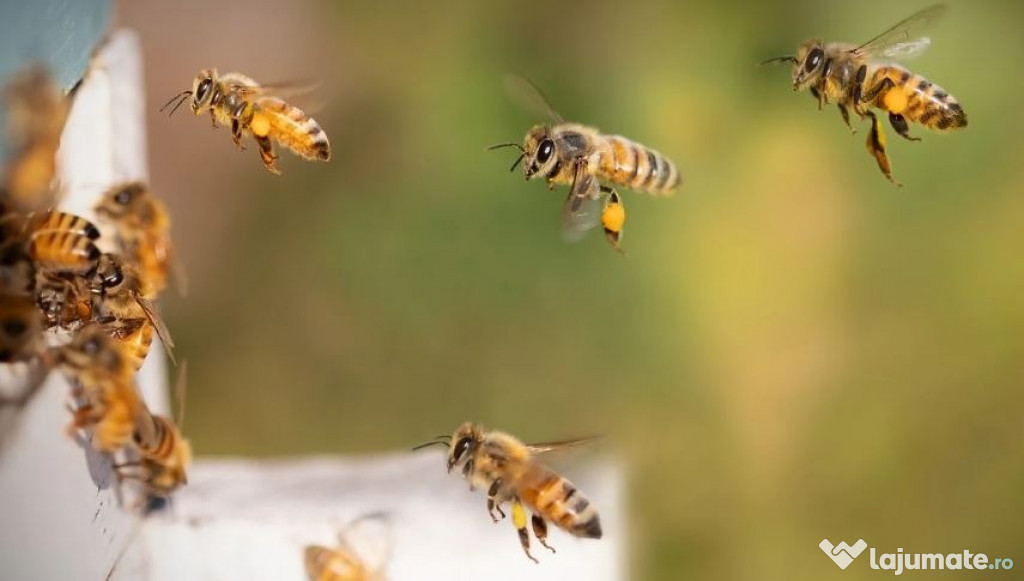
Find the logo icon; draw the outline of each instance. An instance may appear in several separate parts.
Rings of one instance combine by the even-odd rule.
[[[851,546],[845,542],[841,542],[837,545],[833,545],[828,539],[823,539],[819,544],[819,548],[838,566],[844,571],[853,561],[857,557],[867,548],[867,544],[862,538]]]

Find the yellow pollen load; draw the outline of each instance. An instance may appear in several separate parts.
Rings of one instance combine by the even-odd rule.
[[[893,113],[900,114],[907,108],[908,102],[908,98],[905,92],[899,87],[895,87],[886,92],[883,98],[883,103],[886,109],[887,110]]]
[[[605,229],[614,232],[619,232],[623,227],[625,220],[625,214],[624,205],[617,203],[612,203],[605,208],[602,214],[602,223]]]
[[[260,137],[264,137],[270,132],[270,120],[266,115],[257,112],[254,115],[250,124],[250,129],[253,134]]]
[[[512,510],[512,518],[514,526],[519,529],[525,528],[527,520],[525,510],[523,506],[520,502],[517,501],[513,503]]]

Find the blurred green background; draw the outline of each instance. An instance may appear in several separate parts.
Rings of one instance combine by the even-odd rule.
[[[628,471],[632,576],[641,579],[856,579],[882,575],[862,564],[842,573],[816,549],[822,537],[911,552],[979,551],[1023,561],[1021,515],[1024,510],[1024,188],[1022,91],[1024,4],[1015,1],[957,2],[934,31],[932,48],[910,66],[959,98],[970,118],[966,130],[909,143],[888,132],[898,190],[885,181],[864,148],[867,124],[852,138],[833,107],[820,114],[810,96],[792,94],[788,67],[754,67],[761,59],[791,52],[807,37],[861,42],[925,5],[918,2],[377,2],[250,2],[244,8],[193,2],[122,4],[119,20],[141,31],[146,49],[154,185],[169,202],[192,293],[165,301],[169,322],[191,371],[187,430],[199,455],[357,454],[403,449],[471,419],[538,441],[603,431],[603,450],[620,454]],[[558,236],[563,194],[508,172],[512,152],[484,152],[485,145],[519,139],[538,118],[505,95],[502,76],[512,71],[534,79],[564,117],[636,139],[676,161],[687,181],[675,197],[663,200],[627,193],[626,260],[612,252],[597,233],[571,246]],[[253,150],[238,154],[226,131],[182,113],[169,120],[154,110],[206,66],[243,71],[263,81],[317,77],[326,83],[316,115],[331,137],[335,158],[325,166],[283,155],[283,178],[264,173]]]

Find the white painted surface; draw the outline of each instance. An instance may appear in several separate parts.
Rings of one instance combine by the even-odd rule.
[[[302,547],[313,542],[333,546],[338,528],[368,513],[382,512],[388,515],[392,531],[391,558],[386,572],[392,581],[469,580],[509,581],[582,579],[597,581],[624,579],[624,523],[621,516],[622,484],[619,470],[610,459],[586,465],[566,464],[566,473],[600,510],[605,536],[602,540],[577,539],[551,526],[548,542],[559,551],[554,555],[533,541],[532,552],[541,562],[535,565],[523,555],[514,527],[508,519],[493,524],[486,511],[484,491],[471,492],[460,476],[446,474],[443,454],[436,450],[359,459],[312,458],[274,461],[208,460],[198,463],[190,474],[190,484],[178,493],[169,514],[148,519],[138,532],[138,541],[124,567],[119,567],[114,578],[147,578],[155,581],[272,579],[286,581],[304,579]]]

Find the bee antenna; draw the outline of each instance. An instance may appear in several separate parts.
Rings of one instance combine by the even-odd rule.
[[[439,439],[436,439],[416,446],[411,449],[415,451],[434,445],[442,445],[446,447],[450,447],[450,442],[443,441]]]
[[[779,57],[775,57],[761,62],[756,66],[763,66],[769,64],[781,62],[791,62],[798,65],[798,61],[795,56],[781,56]]]
[[[489,151],[507,147],[517,147],[520,151],[525,152],[524,148],[520,143],[515,143],[509,142],[511,143],[503,143],[497,144],[487,147],[488,152]]]
[[[167,116],[172,116],[177,109],[184,103],[187,98],[192,95],[192,91],[188,90],[180,93],[171,98],[164,106],[159,109],[159,112],[163,112],[173,102],[177,101],[177,103],[171,110]]]
[[[523,152],[516,160],[510,168],[510,172],[514,171],[519,164],[524,158],[526,154]]]

